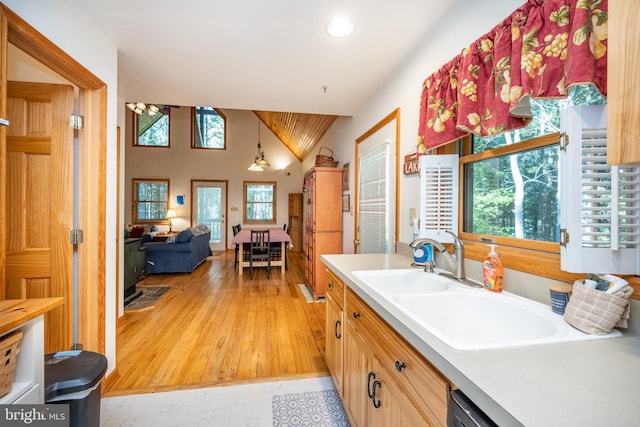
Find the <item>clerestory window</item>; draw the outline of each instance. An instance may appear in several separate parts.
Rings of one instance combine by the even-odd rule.
[[[170,107],[161,107],[159,111],[154,111],[146,110],[139,114],[132,112],[133,116],[133,123],[134,135],[133,142],[134,146],[161,147],[170,147]]]
[[[226,149],[226,116],[219,110],[212,107],[200,106],[192,107],[192,148],[218,149],[222,150]]]

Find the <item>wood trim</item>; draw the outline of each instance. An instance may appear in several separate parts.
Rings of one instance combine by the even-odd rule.
[[[0,3],[0,10],[7,20],[8,28],[8,42],[14,45],[66,79],[84,89],[99,89],[107,85],[78,62],[44,36],[5,5]],[[2,69],[6,70],[6,61]]]
[[[115,292],[116,296],[115,313],[116,319],[120,318],[119,313],[121,294],[121,283],[120,278],[121,274],[120,252],[121,238],[123,234],[121,230],[123,230],[121,219],[121,198],[122,194],[121,187],[121,130],[120,126],[117,126],[116,131],[116,240],[115,254],[116,268]],[[118,320],[116,320],[116,324],[118,324]]]
[[[106,86],[98,90],[81,92],[80,103],[81,114],[85,116],[85,128],[79,135],[81,184],[79,190],[81,195],[79,226],[84,230],[85,242],[78,246],[79,266],[78,280],[80,285],[79,294],[79,303],[78,336],[85,348],[101,353],[105,353],[105,341],[106,279],[105,275],[106,267],[106,133],[106,113],[107,91]]]
[[[5,245],[6,239],[6,196],[7,180],[5,179],[7,172],[7,143],[6,138],[7,132],[5,126],[0,126],[0,178],[0,218],[0,242],[2,242],[2,247],[0,247],[0,300],[6,300],[6,249]],[[4,118],[7,117],[7,71],[8,35],[8,23],[4,11],[0,8],[0,117]]]
[[[356,244],[358,233],[358,195],[359,179],[358,181],[359,167],[358,155],[359,149],[359,144],[374,134],[393,120],[396,119],[395,146],[396,167],[395,210],[395,237],[394,246],[400,236],[400,205],[399,201],[400,189],[400,172],[401,168],[400,147],[400,108],[396,108],[379,122],[356,139],[355,143],[354,194],[353,205],[354,215],[354,247],[353,252],[358,254]]]
[[[1,32],[0,37],[0,117],[6,116],[7,44],[11,43],[76,86],[80,89],[80,112],[85,118],[85,130],[80,132],[81,162],[80,178],[81,184],[80,227],[84,230],[85,242],[79,246],[79,338],[85,349],[105,353],[105,277],[106,191],[106,121],[107,89],[106,84],[11,10],[0,3]],[[6,184],[3,179],[0,188],[0,241],[5,241],[6,226],[5,217]],[[0,176],[6,175],[6,130],[0,128]],[[0,279],[5,283],[6,277],[4,262],[0,262]],[[0,261],[6,256],[4,248],[0,248]]]

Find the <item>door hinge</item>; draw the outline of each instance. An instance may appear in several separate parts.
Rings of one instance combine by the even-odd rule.
[[[566,247],[569,242],[569,234],[566,229],[561,228],[560,231],[560,242],[559,242],[561,246],[565,246]]]
[[[560,150],[566,150],[567,147],[569,143],[569,137],[567,133],[566,132],[562,132],[560,135]]]
[[[70,243],[73,244],[78,244],[83,243],[83,230],[79,229],[75,229],[70,231]]]
[[[78,130],[83,129],[84,125],[84,117],[81,115],[75,114],[71,114],[70,117],[70,125],[72,129]]]

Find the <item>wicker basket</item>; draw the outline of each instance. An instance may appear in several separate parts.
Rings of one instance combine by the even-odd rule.
[[[317,156],[316,157],[316,166],[323,167],[337,167],[338,162],[333,160],[333,151],[327,147],[321,147]],[[323,153],[323,149],[329,151],[330,155]]]
[[[16,358],[19,352],[20,343],[23,335],[21,331],[16,331],[0,339],[0,397],[4,396],[11,391],[14,371],[16,366]]]

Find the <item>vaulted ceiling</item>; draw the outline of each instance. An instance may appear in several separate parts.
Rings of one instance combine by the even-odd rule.
[[[260,119],[290,150],[299,160],[303,160],[327,131],[338,117],[334,115],[325,115],[260,111],[253,111]]]
[[[209,105],[222,108],[256,111],[267,126],[300,158],[304,158],[338,116],[353,116],[421,43],[427,43],[430,30],[455,3],[474,0],[435,1],[431,0],[319,0],[311,1],[289,0],[245,0],[241,1],[201,0],[176,1],[172,0],[73,0],[83,14],[88,16],[118,50],[118,96],[125,101],[139,101],[170,105]],[[346,14],[354,24],[353,34],[344,38],[333,38],[326,33],[325,25],[338,14]]]

